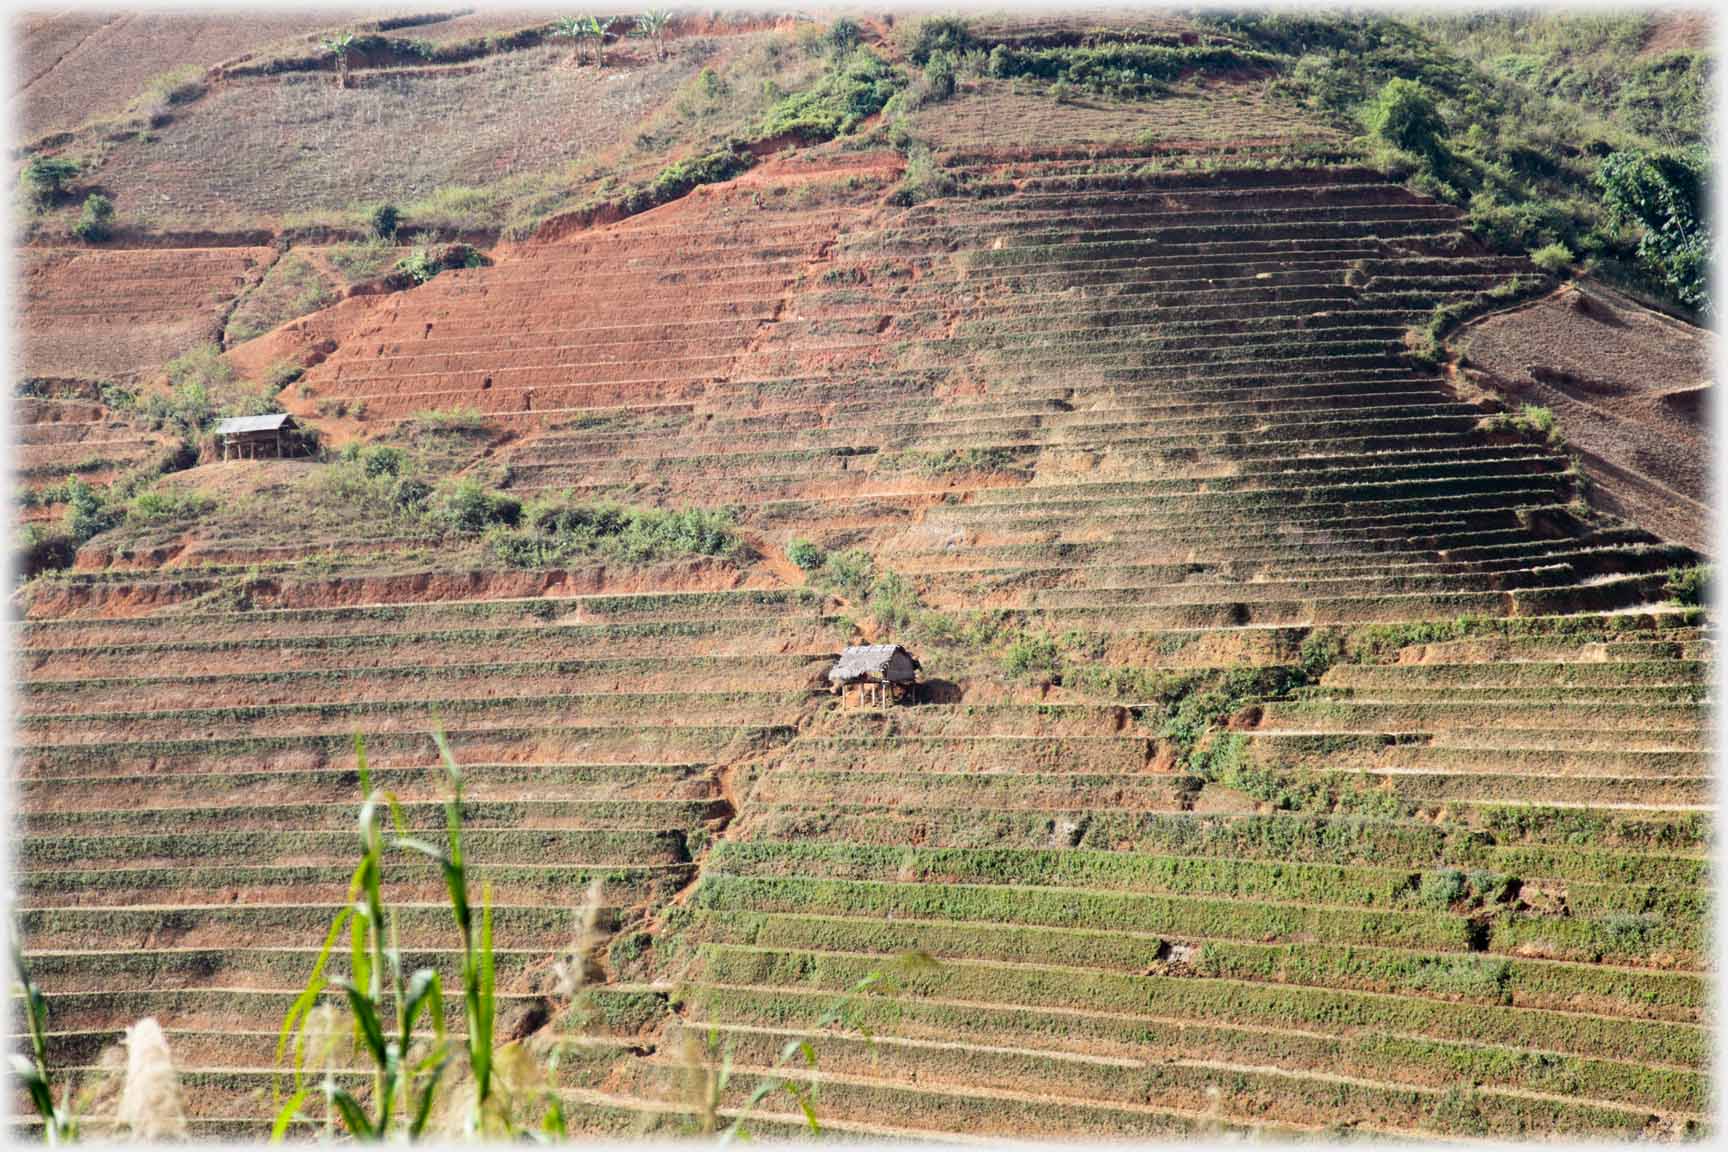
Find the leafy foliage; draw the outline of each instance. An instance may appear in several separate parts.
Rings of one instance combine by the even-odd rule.
[[[990,75],[1002,78],[1027,76],[1127,98],[1163,94],[1170,82],[1195,72],[1214,72],[1248,68],[1276,68],[1280,62],[1273,54],[1220,45],[1193,45],[1175,46],[1124,42],[1107,42],[1090,47],[1018,48],[999,43],[993,47],[986,64]]]
[[[20,181],[30,204],[37,209],[50,207],[66,194],[68,187],[80,172],[80,164],[67,158],[40,155],[31,158],[20,173]]]
[[[1480,430],[1490,433],[1511,434],[1528,440],[1558,445],[1564,442],[1558,427],[1556,418],[1552,410],[1544,406],[1525,404],[1515,413],[1499,413],[1483,419],[1479,425]]]
[[[1708,158],[1702,146],[1682,150],[1650,153],[1616,152],[1605,158],[1595,177],[1611,222],[1638,231],[1637,253],[1640,263],[1684,304],[1708,312],[1708,273],[1711,247],[1709,230],[1704,221]]]
[[[392,204],[384,203],[376,206],[368,215],[368,226],[371,235],[383,240],[393,239],[396,234],[400,220],[399,210]]]
[[[65,501],[65,531],[75,546],[83,544],[115,524],[119,517],[109,506],[99,491],[77,476],[70,476],[66,482]]]
[[[1701,269],[1710,238],[1687,224],[1688,212],[1663,210],[1686,202],[1687,175],[1670,166],[1658,180],[1671,186],[1653,198],[1664,203],[1652,215],[1659,239],[1641,245],[1635,212],[1612,214],[1596,172],[1613,152],[1654,153],[1661,150],[1638,134],[1651,126],[1629,110],[1654,104],[1647,86],[1641,96],[1622,91],[1611,77],[1638,73],[1647,62],[1637,57],[1643,25],[1599,23],[1567,16],[1543,25],[1541,50],[1514,61],[1519,31],[1533,27],[1527,15],[1408,18],[1374,14],[1243,13],[1199,19],[1286,59],[1288,66],[1271,91],[1350,131],[1375,123],[1386,130],[1369,132],[1383,162],[1409,172],[1416,189],[1463,206],[1475,235],[1505,251],[1535,251],[1558,243],[1625,286],[1650,291],[1688,307],[1705,307]],[[1691,107],[1705,106],[1704,73],[1687,67],[1662,72],[1670,94],[1689,87]],[[1658,140],[1678,135],[1688,145],[1699,145],[1704,118],[1687,111]],[[1589,81],[1574,74],[1559,88],[1550,82],[1581,52],[1598,53]],[[1593,104],[1612,120],[1593,119],[1587,109]],[[1616,95],[1605,106],[1595,96],[1609,89]],[[1632,191],[1627,205],[1650,199]],[[1677,168],[1704,168],[1681,159]]]
[[[460,268],[475,268],[483,265],[486,261],[478,250],[467,244],[431,245],[423,241],[415,244],[408,255],[397,262],[395,272],[409,282],[417,285],[426,283],[445,270]]]
[[[906,54],[915,64],[926,65],[934,56],[945,55],[952,57],[965,54],[977,47],[977,39],[966,21],[956,16],[937,16],[918,21],[906,46]]]
[[[521,521],[522,505],[517,497],[489,489],[477,478],[470,476],[456,481],[443,495],[439,508],[442,521],[449,530],[462,535],[478,535],[496,526],[513,527]]]
[[[1366,109],[1366,125],[1379,138],[1397,148],[1436,161],[1446,155],[1444,142],[1446,126],[1430,93],[1418,81],[1396,78],[1387,82]]]
[[[104,241],[111,238],[114,206],[109,198],[99,193],[92,193],[86,197],[78,220],[73,227],[74,234],[80,239],[94,243]]]
[[[1563,243],[1556,242],[1540,248],[1531,253],[1531,260],[1542,271],[1552,274],[1560,274],[1572,268],[1574,257],[1572,251]]]
[[[1704,606],[1708,600],[1713,571],[1712,565],[1700,564],[1671,570],[1664,586],[1664,594],[1672,601],[1683,606]]]
[[[904,84],[904,77],[874,53],[858,49],[839,58],[810,89],[787,96],[771,108],[757,132],[758,138],[767,139],[790,136],[806,143],[817,143],[851,132],[864,119],[878,112]]]
[[[126,510],[126,521],[131,524],[154,525],[173,523],[195,519],[212,511],[216,506],[215,499],[204,493],[174,489],[164,489],[153,486],[142,491],[133,497]]]
[[[787,557],[793,564],[806,573],[813,572],[821,568],[826,560],[826,554],[824,550],[808,540],[799,539],[794,541],[787,547]]]
[[[731,512],[698,508],[671,510],[627,507],[614,504],[578,504],[556,497],[531,503],[522,516],[519,531],[494,531],[486,540],[492,553],[511,567],[532,568],[555,566],[577,559],[603,557],[633,563],[652,562],[689,556],[740,557],[747,551]]]

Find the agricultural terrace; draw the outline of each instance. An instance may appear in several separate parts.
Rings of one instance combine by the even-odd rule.
[[[156,1017],[177,1061],[192,1134],[267,1135],[279,1037],[354,875],[361,780],[395,795],[405,829],[436,839],[449,793],[434,735],[462,768],[465,865],[491,891],[500,1043],[581,1039],[547,1075],[570,1130],[627,1137],[746,1125],[877,1137],[1253,1135],[1697,1139],[1709,1134],[1710,627],[1693,549],[1600,508],[1552,422],[1460,384],[1447,342],[1457,321],[1556,290],[1558,279],[1525,251],[1483,241],[1467,208],[1417,187],[1330,119],[1268,87],[1289,63],[1239,30],[1163,21],[1121,32],[1140,62],[1101,81],[1074,24],[966,25],[948,77],[911,21],[737,31],[771,43],[813,86],[773,99],[725,149],[701,152],[474,258],[418,246],[419,269],[350,279],[361,239],[289,246],[308,266],[227,315],[221,355],[174,368],[230,405],[279,406],[322,437],[304,458],[164,467],[120,494],[74,492],[84,535],[17,592],[18,912],[55,1069],[88,1070],[129,1023]],[[409,851],[386,853],[383,885],[406,963],[461,987],[465,962],[437,866]],[[819,687],[842,645],[901,642],[923,662],[923,703],[847,710]],[[200,415],[145,380],[131,417],[198,451]],[[48,404],[74,405],[92,437],[110,410],[45,387],[29,444],[54,444]],[[291,100],[303,76],[238,85],[224,99]],[[330,1075],[369,1101],[370,1064],[344,1050]],[[539,59],[525,50],[448,79],[474,85]],[[382,67],[337,97],[381,98],[397,80]],[[692,38],[674,41],[666,70],[694,67]],[[291,312],[317,276],[335,301]]]

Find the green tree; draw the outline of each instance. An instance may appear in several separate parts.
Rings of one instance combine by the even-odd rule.
[[[862,41],[862,30],[856,21],[846,16],[841,16],[834,21],[829,30],[827,37],[830,48],[835,56],[843,56],[850,52]]]
[[[81,545],[100,533],[113,526],[116,518],[99,491],[77,476],[68,476],[65,488],[66,499],[65,530],[75,545]]]
[[[35,156],[25,165],[21,174],[21,182],[33,207],[40,209],[52,206],[65,194],[69,183],[78,175],[80,168],[76,162],[66,158],[50,156]]]
[[[1596,177],[1610,221],[1617,227],[1639,229],[1638,256],[1644,267],[1687,305],[1708,312],[1708,274],[1711,235],[1703,219],[1708,159],[1702,146],[1680,150],[1646,153],[1624,151],[1611,154],[1602,162]]]
[[[1373,134],[1386,143],[1434,162],[1446,156],[1445,140],[1446,126],[1431,95],[1423,84],[1398,77],[1387,82],[1367,108],[1367,125]]]
[[[88,242],[100,242],[111,237],[114,212],[113,203],[109,198],[99,193],[92,193],[85,199],[79,219],[73,229],[75,235]]]
[[[914,63],[925,64],[936,54],[960,55],[977,47],[977,41],[966,22],[958,16],[940,16],[923,19],[916,27],[907,55]]]
[[[400,211],[392,204],[384,203],[373,209],[369,216],[369,225],[373,236],[383,240],[389,240],[395,237],[400,221]]]
[[[930,55],[924,69],[923,98],[926,103],[935,103],[949,99],[954,95],[957,87],[953,55],[945,51],[940,51]]]

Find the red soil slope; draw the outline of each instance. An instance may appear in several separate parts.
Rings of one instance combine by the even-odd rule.
[[[219,339],[222,319],[232,301],[259,278],[278,253],[266,246],[188,249],[114,250],[31,248],[19,253],[22,367],[25,375],[131,380],[147,377],[168,360],[196,344]]]

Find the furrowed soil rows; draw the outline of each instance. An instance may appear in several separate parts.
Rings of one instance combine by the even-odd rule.
[[[274,1035],[350,876],[359,730],[374,774],[417,829],[437,826],[436,730],[464,764],[476,867],[495,885],[505,1010],[528,1033],[556,1012],[550,967],[596,877],[609,941],[594,1045],[558,1073],[575,1123],[594,1134],[672,1132],[688,1115],[681,1036],[714,1033],[735,1061],[722,1108],[739,1110],[790,1040],[814,1044],[823,1124],[874,1136],[1373,1132],[1422,1137],[1695,1137],[1706,1131],[1712,629],[1702,612],[1668,603],[1667,574],[1692,553],[1591,511],[1562,447],[1483,431],[1476,401],[1405,355],[1406,329],[1533,268],[1473,244],[1458,211],[1330,154],[1327,134],[1262,100],[1260,83],[1193,83],[1136,105],[973,81],[912,118],[954,191],[908,208],[887,198],[907,158],[864,142],[791,150],[638,216],[499,251],[493,263],[309,315],[234,357],[251,376],[278,345],[321,349],[282,402],[307,421],[365,404],[364,434],[434,409],[470,411],[497,429],[483,460],[516,495],[729,510],[760,556],[743,566],[484,571],[347,524],[317,542],[355,549],[338,575],[308,568],[305,542],[236,531],[187,540],[174,566],[144,550],[32,588],[21,607],[17,712],[21,913],[62,1051],[83,1064],[140,1014],[169,1028],[198,1132],[262,1134]],[[841,643],[916,637],[927,689],[916,707],[848,708],[819,689]],[[405,949],[447,971],[456,958],[430,867],[390,867]],[[488,83],[534,57],[317,90],[323,103]],[[874,563],[875,589],[788,560],[794,541]],[[545,68],[520,83],[657,92],[652,67],[610,79]],[[268,120],[299,87],[237,83],[217,97]],[[281,212],[355,182],[336,172],[282,181]],[[467,164],[495,145],[482,135],[421,165]],[[203,601],[254,565],[252,601]],[[1069,22],[1014,22],[1031,43],[1076,32]]]

